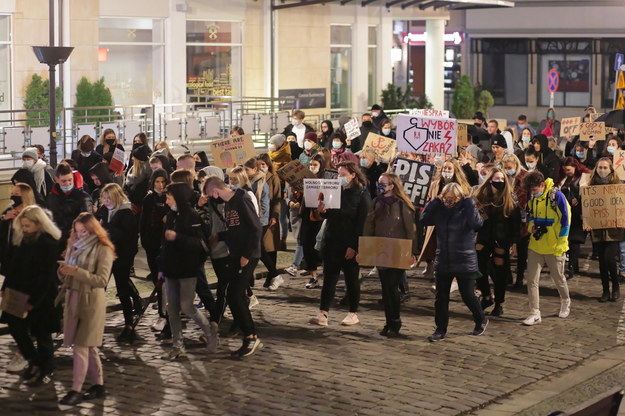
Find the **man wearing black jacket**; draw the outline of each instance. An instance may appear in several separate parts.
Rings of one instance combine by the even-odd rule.
[[[260,256],[260,248],[262,229],[258,215],[250,196],[242,189],[233,190],[227,187],[222,179],[215,177],[210,177],[205,184],[205,192],[217,203],[225,203],[224,214],[227,230],[211,237],[211,241],[224,240],[229,250],[229,254],[227,267],[229,278],[228,286],[226,290],[226,297],[235,322],[239,325],[244,337],[242,347],[232,353],[232,358],[241,358],[253,354],[258,348],[262,348],[262,344],[256,333],[255,326],[249,308],[246,295],[246,290]]]

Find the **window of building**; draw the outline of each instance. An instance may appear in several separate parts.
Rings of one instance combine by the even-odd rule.
[[[377,26],[369,26],[368,29],[368,96],[369,106],[377,103],[380,99],[380,91],[378,90],[377,79],[377,61],[378,57],[377,40]]]
[[[116,18],[100,18],[99,25],[99,47],[98,56],[100,76],[104,76],[105,82],[112,94],[114,104],[119,106],[132,105],[144,105],[163,100],[164,80],[164,25],[162,19],[131,18]]]
[[[472,52],[482,55],[481,71],[482,75],[482,87],[492,93],[496,105],[527,106],[529,40],[520,39],[475,39],[472,43]]]
[[[190,101],[196,101],[201,98],[192,96],[241,96],[242,92],[242,22],[190,20],[187,23],[186,38],[187,44],[187,93]]]
[[[560,79],[558,90],[555,94],[555,106],[584,107],[591,103],[591,78],[592,74],[591,55],[593,51],[593,40],[559,39],[541,39],[536,41],[536,52],[539,56],[537,76],[539,89],[538,106],[550,106],[550,93],[547,88],[546,81],[548,73],[551,69],[557,69]]]
[[[601,107],[608,108],[613,108],[616,78],[615,63],[616,53],[625,53],[625,39],[620,39],[602,39],[600,42],[600,46],[602,65],[602,96]]]
[[[0,15],[0,110],[10,110],[12,106],[11,101],[11,44],[10,15]]]
[[[351,106],[351,87],[352,33],[351,26],[347,25],[331,25],[331,63],[330,67],[331,73],[331,109],[349,109]]]

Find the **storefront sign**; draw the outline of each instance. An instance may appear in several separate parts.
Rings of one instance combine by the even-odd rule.
[[[358,258],[360,266],[372,266],[403,269],[410,269],[412,261],[412,241],[408,239],[400,239],[380,237],[362,236],[359,239],[359,258]]]
[[[605,122],[586,122],[580,124],[580,141],[599,140],[605,140]]]
[[[625,228],[625,184],[616,184],[612,185],[582,186],[580,191],[582,202],[582,215],[584,226],[594,229],[621,228]]]
[[[579,134],[580,129],[581,117],[572,117],[570,118],[564,118],[561,120],[560,137],[566,138],[570,138]]]
[[[389,163],[394,156],[396,152],[396,140],[386,137],[370,132],[368,135],[363,147],[363,149],[372,149],[376,154],[377,158],[385,163]]]
[[[427,32],[411,32],[404,35],[403,42],[412,46],[425,45],[427,37]],[[449,32],[444,34],[444,40],[445,44],[450,44],[457,45],[461,44],[464,40],[464,34],[460,32]]]
[[[249,159],[256,156],[256,153],[251,135],[244,135],[239,137],[233,137],[221,140],[217,140],[210,143],[211,149],[213,156],[214,164],[220,168],[232,168],[243,163]]]
[[[449,118],[449,111],[445,110],[423,109],[412,109],[409,111],[409,115],[414,116],[428,117]]]
[[[316,89],[283,89],[279,90],[280,109],[283,110],[301,109],[322,108],[326,107],[326,88],[318,88]]]
[[[446,118],[415,117],[403,114],[399,114],[396,119],[397,123],[397,144],[399,152],[404,152],[431,155],[440,155],[448,157],[453,157],[456,151],[457,124],[457,120]]]
[[[399,176],[403,183],[405,191],[415,205],[421,207],[425,205],[427,198],[431,182],[436,172],[436,168],[434,165],[414,160],[398,157],[394,167],[394,173]]]
[[[309,178],[303,180],[304,188],[304,196],[305,206],[308,208],[317,208],[320,202],[324,203],[326,209],[340,209],[341,205],[341,187],[339,179],[307,179]]]

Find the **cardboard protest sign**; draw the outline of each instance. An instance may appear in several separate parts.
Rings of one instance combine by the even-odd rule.
[[[325,204],[326,209],[339,209],[341,205],[341,187],[339,179],[303,179],[304,189],[303,191],[305,204],[306,208],[317,208],[321,201]]]
[[[445,118],[449,118],[449,111],[445,110],[425,109],[412,109],[409,111],[409,115],[416,116],[426,117]]]
[[[397,146],[399,151],[411,153],[431,155],[442,155],[448,157],[453,157],[456,151],[457,120],[445,118],[431,118],[412,116],[403,114],[399,114],[396,119],[397,123]]]
[[[621,181],[625,181],[625,150],[617,150],[615,151],[614,160],[614,169],[618,177]]]
[[[251,135],[244,135],[239,137],[233,137],[220,140],[216,140],[210,143],[211,149],[213,156],[214,164],[220,168],[232,168],[243,163],[249,159],[256,156],[256,153]]]
[[[457,130],[457,146],[460,147],[466,147],[470,145],[468,130],[468,124],[458,123]]]
[[[412,241],[408,239],[400,239],[380,237],[369,237],[361,236],[359,239],[359,264],[362,266],[372,266],[393,268],[402,269],[410,269],[412,261]]]
[[[380,160],[388,164],[394,156],[396,152],[396,140],[373,133],[370,132],[368,135],[363,147],[363,150],[368,148],[372,149]]]
[[[333,169],[325,169],[323,173],[323,179],[334,179],[338,178],[338,171]]]
[[[361,135],[361,131],[359,125],[358,127],[358,122],[356,119],[352,119],[349,121],[344,125],[346,134],[348,140],[351,140],[360,136]]]
[[[109,164],[109,169],[119,174],[123,172],[125,166],[126,156],[125,152],[119,148],[115,148],[114,153],[113,151],[113,156]]]
[[[600,117],[606,113],[591,113],[590,116],[591,121],[593,122],[597,120]],[[612,133],[613,129],[611,126],[605,126],[605,133],[606,135]]]
[[[580,124],[580,141],[599,140],[605,140],[605,122],[586,122]]]
[[[580,191],[582,203],[582,217],[585,227],[591,227],[592,229],[625,228],[625,184],[613,184],[608,185],[584,186],[580,187]]]
[[[280,179],[288,183],[294,190],[301,191],[303,190],[303,179],[308,178],[315,178],[316,176],[306,167],[298,160],[293,160],[278,170],[278,175]]]
[[[414,160],[398,157],[393,171],[399,176],[403,183],[405,191],[413,203],[417,206],[424,206],[426,202],[431,182],[436,172],[436,168],[434,165]]]
[[[566,138],[570,138],[574,136],[579,135],[581,121],[581,117],[571,117],[569,118],[563,118],[561,121],[560,133],[560,137]]]

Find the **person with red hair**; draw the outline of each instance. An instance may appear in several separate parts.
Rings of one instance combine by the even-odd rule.
[[[580,184],[584,185],[587,180],[583,175],[585,174],[589,175],[591,171],[577,159],[572,157],[567,157],[562,164],[556,182],[565,196],[571,207],[571,221],[570,230],[568,238],[569,244],[568,258],[567,279],[573,278],[575,274],[579,272],[578,260],[580,251],[581,244],[585,243],[587,232],[583,229],[581,200],[580,191]]]

